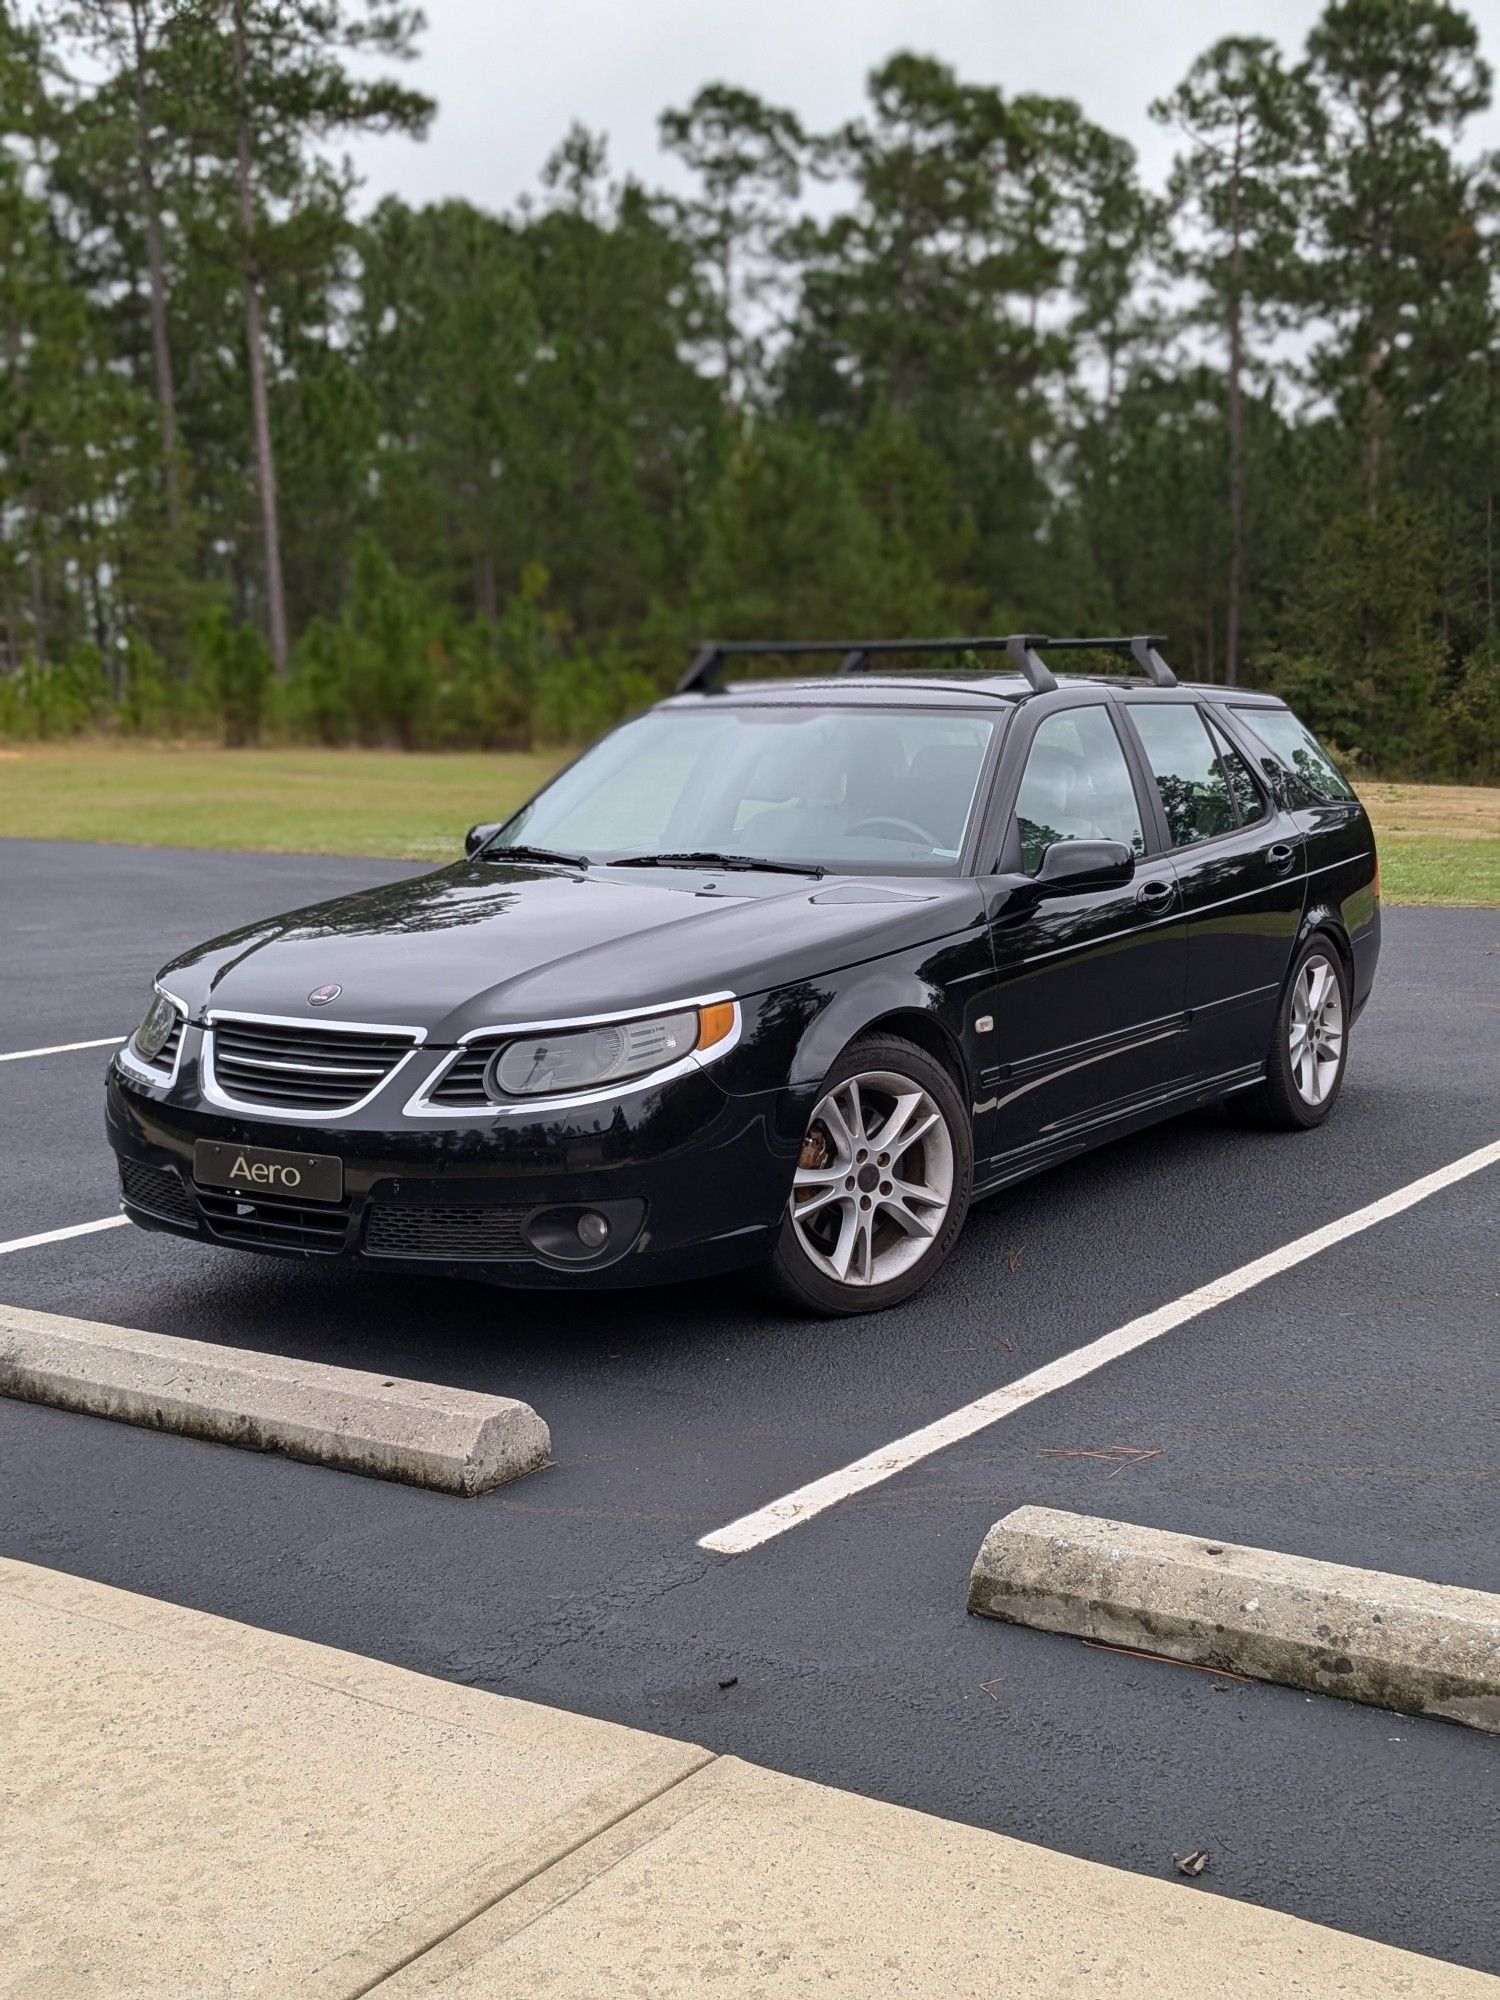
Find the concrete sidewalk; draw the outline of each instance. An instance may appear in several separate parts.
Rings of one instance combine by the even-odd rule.
[[[0,1561],[0,1993],[7,2000],[355,2000],[484,2000],[769,1995],[1122,1996],[1129,2000],[1241,2000],[1245,1994],[1500,2000],[1500,1981],[1171,1882],[1156,1881],[759,1769],[679,1742],[478,1691],[20,1563]]]

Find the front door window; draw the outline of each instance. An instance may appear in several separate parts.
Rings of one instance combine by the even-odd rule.
[[[1139,857],[1145,853],[1144,832],[1130,770],[1110,716],[1102,705],[1066,709],[1045,719],[1038,728],[1027,759],[1016,808],[1023,872],[1035,876],[1048,846],[1069,839],[1117,840]]]

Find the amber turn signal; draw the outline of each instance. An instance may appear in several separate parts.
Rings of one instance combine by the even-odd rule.
[[[725,1001],[699,1007],[699,1032],[697,1046],[699,1051],[708,1049],[723,1041],[733,1030],[735,1018],[735,1008],[732,1002]]]

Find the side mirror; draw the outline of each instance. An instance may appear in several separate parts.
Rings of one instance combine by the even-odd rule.
[[[1066,895],[1090,890],[1124,886],[1133,878],[1136,858],[1124,843],[1102,840],[1063,840],[1053,842],[1044,852],[1040,868],[1034,880],[1037,891],[1044,896]]]
[[[466,858],[472,858],[499,831],[500,822],[478,823],[470,827],[465,837],[464,849]]]

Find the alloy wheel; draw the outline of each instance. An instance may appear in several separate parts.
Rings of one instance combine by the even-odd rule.
[[[1299,1097],[1310,1106],[1319,1106],[1326,1100],[1338,1080],[1344,1045],[1344,1010],[1341,986],[1332,965],[1322,955],[1313,955],[1302,966],[1293,992],[1288,1031],[1290,1068]]]
[[[953,1142],[940,1106],[918,1082],[891,1070],[875,1070],[849,1077],[828,1090],[813,1112],[794,1178],[789,1212],[801,1246],[818,1269],[841,1285],[870,1288],[902,1276],[923,1256],[948,1215],[954,1197],[955,1161]]]

